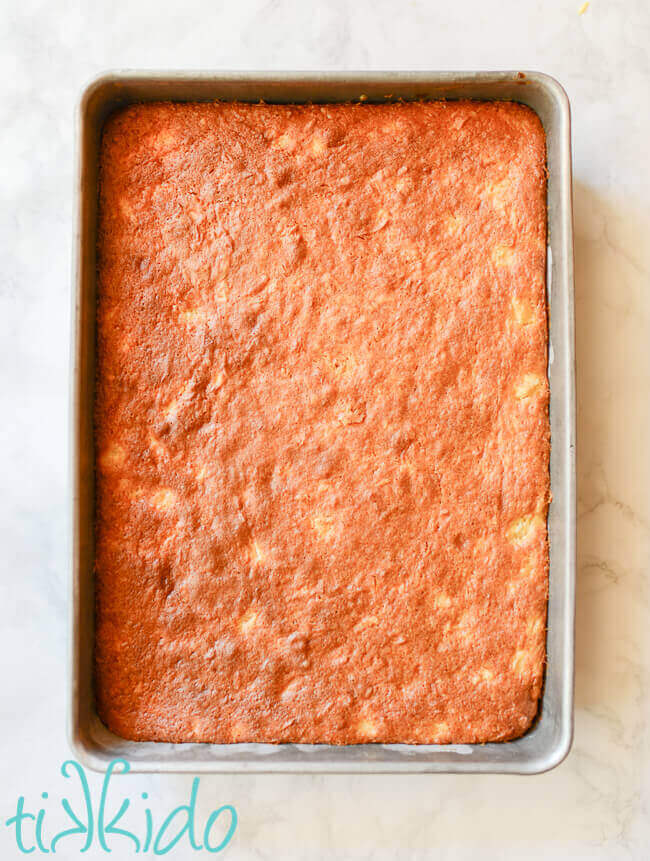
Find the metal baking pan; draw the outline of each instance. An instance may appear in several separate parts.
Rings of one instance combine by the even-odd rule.
[[[557,81],[543,74],[526,72],[356,73],[121,73],[109,73],[91,82],[82,95],[78,112],[72,362],[72,559],[69,670],[69,737],[75,756],[87,766],[102,771],[116,756],[127,759],[135,771],[176,772],[459,772],[540,773],[560,763],[571,748],[573,720],[575,548],[575,427],[574,326],[570,114],[567,96]],[[539,717],[526,735],[513,741],[478,745],[350,745],[176,744],[131,742],[118,737],[104,728],[95,711],[93,689],[93,514],[94,494],[92,410],[94,390],[97,188],[98,150],[102,124],[113,108],[133,102],[160,100],[189,101],[231,100],[291,103],[351,101],[365,95],[368,102],[386,102],[388,93],[391,99],[480,99],[515,100],[529,106],[538,113],[546,132],[548,167],[548,242],[549,356],[552,502],[549,511],[550,579],[546,673]]]

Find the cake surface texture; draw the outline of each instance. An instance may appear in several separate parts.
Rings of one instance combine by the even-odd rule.
[[[127,739],[180,742],[465,743],[507,740],[522,735],[535,719],[543,680],[548,579],[547,512],[550,494],[547,359],[545,137],[540,121],[530,109],[514,103],[464,102],[310,105],[154,103],[126,107],[108,117],[100,152],[95,430],[96,466],[96,599],[95,684],[98,713],[110,730]]]

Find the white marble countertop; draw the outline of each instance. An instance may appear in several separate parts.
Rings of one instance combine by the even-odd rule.
[[[202,778],[198,802],[203,818],[215,806],[231,802],[239,812],[239,826],[224,856],[235,859],[644,859],[650,857],[650,662],[649,589],[650,501],[648,427],[650,396],[650,174],[648,167],[650,60],[650,10],[645,0],[595,0],[579,15],[580,0],[466,0],[460,4],[422,0],[239,0],[227,3],[216,0],[71,0],[65,3],[3,0],[0,6],[0,230],[2,257],[0,272],[0,547],[0,658],[4,691],[0,712],[0,857],[21,857],[6,820],[15,813],[18,795],[32,808],[49,805],[44,831],[62,820],[55,807],[61,794],[79,795],[60,775],[60,765],[70,755],[65,732],[65,679],[67,556],[66,472],[72,187],[73,108],[85,81],[106,68],[341,69],[536,69],[555,75],[568,91],[573,110],[579,411],[579,545],[575,743],[569,758],[553,772],[537,777],[463,776],[218,776]],[[120,779],[125,793],[140,798],[145,791],[157,816],[188,800],[191,776],[134,776]],[[57,857],[76,858],[82,839],[57,849]],[[173,858],[202,857],[181,844],[169,854]],[[131,845],[117,842],[113,857],[130,857]],[[92,775],[91,792],[98,793],[102,779]],[[85,857],[102,858],[104,851],[93,847]]]

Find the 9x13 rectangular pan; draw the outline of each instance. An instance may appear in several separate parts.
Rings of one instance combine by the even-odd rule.
[[[363,73],[123,73],[109,73],[92,82],[83,92],[78,111],[75,248],[72,332],[72,537],[69,672],[69,736],[74,753],[86,766],[103,771],[113,758],[126,758],[134,771],[179,772],[466,772],[539,773],[559,764],[571,748],[573,724],[575,545],[575,403],[570,121],[568,98],[559,83],[544,74],[525,72]],[[103,123],[112,110],[135,101],[230,101],[290,103],[327,103],[353,101],[363,95],[366,101],[386,103],[388,92],[391,99],[451,99],[512,100],[528,105],[538,114],[546,132],[548,176],[547,205],[548,219],[547,291],[549,315],[549,360],[551,447],[550,467],[552,500],[548,520],[550,564],[546,675],[538,719],[524,736],[509,742],[469,745],[358,744],[350,746],[240,743],[228,745],[133,742],[122,739],[107,730],[96,715],[93,687],[94,555],[93,541],[94,489],[93,414],[95,359],[96,249],[99,144]]]

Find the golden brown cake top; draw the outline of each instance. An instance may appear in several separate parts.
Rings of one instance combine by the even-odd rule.
[[[307,106],[160,103],[129,107],[108,119],[102,140],[98,273],[96,680],[99,713],[110,728],[128,738],[176,741],[413,742],[476,742],[511,738],[525,731],[536,713],[543,673],[548,563],[546,532],[549,446],[545,286],[545,145],[542,127],[534,112],[514,103],[432,103]]]

